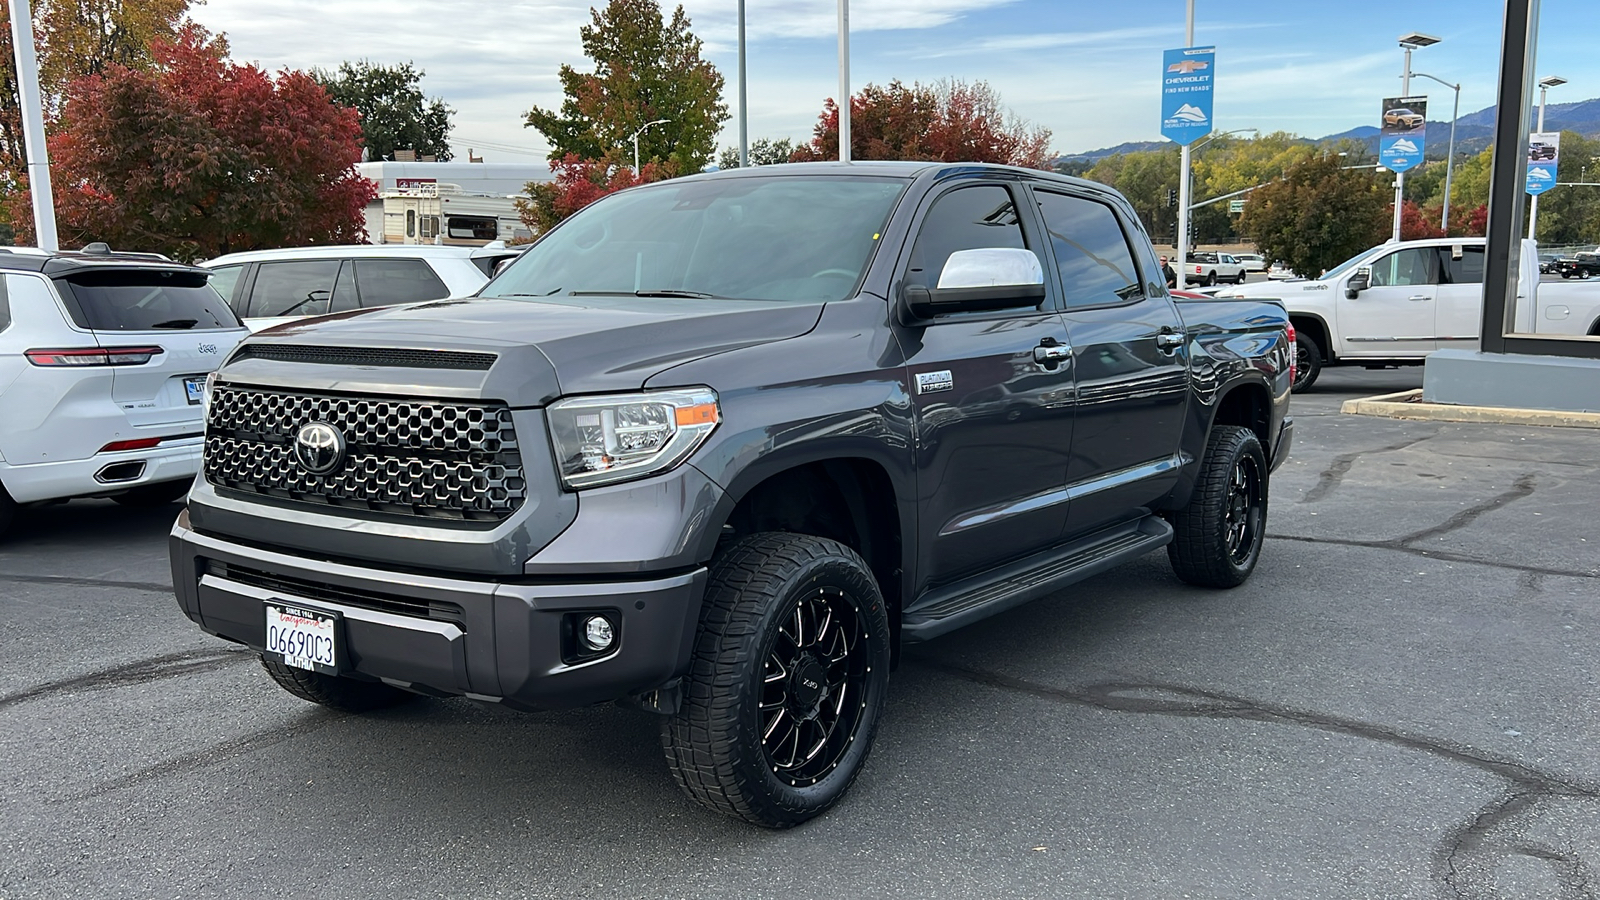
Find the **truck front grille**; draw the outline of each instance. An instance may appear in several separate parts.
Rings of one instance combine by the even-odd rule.
[[[207,480],[218,488],[261,495],[297,503],[457,521],[498,521],[514,513],[526,499],[527,483],[510,411],[505,406],[283,392],[218,386],[212,393],[208,413],[203,467]],[[347,445],[343,461],[327,474],[311,474],[296,458],[294,447],[299,429],[311,422],[324,422],[341,432]]]

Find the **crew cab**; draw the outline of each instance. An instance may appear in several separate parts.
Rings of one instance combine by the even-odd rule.
[[[1551,267],[1553,273],[1558,274],[1564,279],[1587,279],[1600,273],[1600,247],[1586,252],[1581,251],[1569,256],[1562,256],[1555,259]]]
[[[1279,299],[1285,306],[1297,331],[1296,391],[1310,388],[1325,366],[1361,365],[1370,367],[1420,365],[1432,351],[1443,348],[1475,349],[1480,341],[1485,243],[1484,238],[1443,238],[1386,243],[1358,254],[1315,280],[1280,281],[1228,288],[1217,293],[1219,297]],[[1538,284],[1536,277],[1519,289],[1516,316],[1522,330],[1545,334],[1600,335],[1600,285],[1548,283]]]
[[[1163,547],[1179,580],[1220,589],[1244,583],[1262,557],[1270,474],[1289,453],[1292,343],[1284,310],[1272,301],[1174,300],[1132,207],[1109,187],[1031,170],[978,164],[874,163],[765,166],[663,181],[605,196],[550,231],[473,297],[338,314],[253,334],[225,363],[210,389],[204,471],[170,538],[178,605],[201,629],[259,652],[269,676],[296,697],[357,712],[424,695],[459,696],[512,709],[553,709],[616,701],[658,714],[669,768],[686,794],[708,807],[762,826],[788,827],[828,809],[859,773],[879,724],[899,646],[946,634]]]
[[[247,331],[207,281],[210,273],[154,254],[114,252],[103,243],[92,243],[80,251],[49,251],[18,246],[0,251],[0,534],[30,505],[94,497],[109,498],[126,505],[157,506],[182,499],[200,468],[203,382]]]
[[[1226,253],[1206,251],[1188,252],[1185,272],[1187,281],[1208,286],[1212,286],[1224,281],[1240,284],[1245,282],[1247,271],[1246,266],[1231,255]]]

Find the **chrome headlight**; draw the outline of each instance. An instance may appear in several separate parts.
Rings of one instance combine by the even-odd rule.
[[[721,420],[716,394],[706,387],[632,394],[574,398],[553,403],[546,411],[559,475],[567,489],[578,489],[628,480],[662,472],[677,466],[699,447]]]

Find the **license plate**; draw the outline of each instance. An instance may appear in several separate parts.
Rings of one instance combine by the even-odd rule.
[[[287,665],[327,674],[338,674],[342,655],[338,633],[339,618],[336,614],[294,605],[267,603],[265,607],[266,633],[266,650]]]
[[[184,386],[186,391],[188,405],[198,405],[202,403],[204,395],[205,377],[184,378]]]

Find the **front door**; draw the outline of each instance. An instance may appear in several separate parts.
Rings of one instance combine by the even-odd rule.
[[[1000,562],[1047,548],[1059,539],[1067,513],[1063,487],[1072,443],[1072,374],[1067,349],[1068,337],[1052,297],[1038,308],[1004,312],[952,314],[915,327],[897,326],[914,403],[919,502],[918,588],[952,581]],[[1027,248],[1043,256],[1036,226],[1007,184],[979,183],[948,188],[934,198],[921,221],[903,276],[903,284],[937,287],[945,261],[954,251],[979,248]]]
[[[1433,247],[1414,247],[1397,250],[1372,262],[1369,286],[1352,299],[1342,295],[1337,298],[1339,329],[1343,336],[1340,355],[1356,357],[1416,356],[1437,349],[1436,330],[1437,252]]]
[[[1038,188],[1034,190],[1059,277],[1064,319],[1073,346],[1077,409],[1071,458],[1067,475],[1070,502],[1068,534],[1080,535],[1127,518],[1142,508],[1150,508],[1171,490],[1183,462],[1177,457],[1189,397],[1188,356],[1183,324],[1153,265],[1142,276],[1124,224],[1110,205],[1089,197]]]

